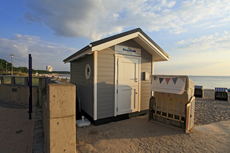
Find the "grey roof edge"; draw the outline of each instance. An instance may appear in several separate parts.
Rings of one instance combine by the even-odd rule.
[[[156,48],[160,50],[168,59],[169,57],[169,55],[158,45],[156,44],[158,43],[156,43],[145,33],[140,29],[140,32],[153,44],[155,44],[153,45],[157,47]]]
[[[139,32],[140,30],[143,31],[139,28],[137,28],[132,30],[131,30],[121,33],[108,37],[97,41],[95,41],[91,43],[93,47],[109,41],[122,37],[127,35],[132,34],[136,32]]]
[[[69,62],[67,61],[74,57],[83,52],[89,49],[91,47],[88,45],[86,46],[80,50],[70,56],[63,60],[63,62]]]
[[[121,33],[105,38],[97,41],[95,41],[89,44],[92,46],[90,46],[88,45],[83,48],[70,56],[63,60],[63,62],[66,62],[75,56],[83,52],[91,47],[93,47],[107,42],[121,37],[137,32],[139,32],[145,37],[158,49],[168,58],[169,58],[169,55],[159,46],[145,33],[143,32],[141,28],[138,28],[131,30]]]

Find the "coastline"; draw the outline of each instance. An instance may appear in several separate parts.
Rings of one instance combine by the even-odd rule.
[[[230,89],[230,76],[187,76],[194,82],[194,86],[195,85],[203,86],[204,89],[215,89],[215,87],[226,88]]]

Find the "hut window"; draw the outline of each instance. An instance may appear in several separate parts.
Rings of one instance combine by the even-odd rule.
[[[86,79],[89,79],[91,74],[91,69],[89,64],[87,64],[85,68],[85,75]]]

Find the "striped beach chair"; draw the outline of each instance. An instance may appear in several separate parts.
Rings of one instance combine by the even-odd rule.
[[[228,89],[226,88],[215,88],[215,100],[223,100],[228,101]]]
[[[194,96],[197,97],[203,98],[204,94],[203,86],[199,86],[195,85],[195,87]]]

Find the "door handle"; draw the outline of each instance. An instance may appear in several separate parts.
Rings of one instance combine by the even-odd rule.
[[[137,82],[137,78],[134,78],[134,81]]]

